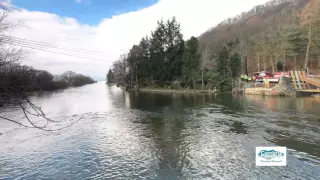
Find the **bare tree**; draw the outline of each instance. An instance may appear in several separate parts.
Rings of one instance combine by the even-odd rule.
[[[68,72],[64,72],[61,76],[61,79],[67,82],[68,84],[72,84],[74,79],[77,74],[75,72],[71,71],[66,71]]]
[[[45,131],[52,132],[61,130],[71,126],[81,120],[84,116],[81,117],[71,122],[66,125],[66,119],[54,120],[48,117],[43,111],[41,107],[36,105],[27,97],[26,93],[16,89],[12,87],[7,90],[7,94],[15,97],[16,99],[13,101],[8,101],[1,99],[0,103],[4,103],[8,105],[9,104],[19,106],[22,111],[23,119],[14,119],[6,117],[0,115],[0,119],[8,121],[19,125],[26,128],[32,128],[39,129]],[[55,126],[59,125],[57,124],[63,124],[63,125],[57,128]],[[37,120],[32,120],[35,119]]]
[[[82,117],[66,125],[65,126],[66,120],[54,120],[48,117],[43,111],[41,107],[35,105],[28,97],[27,93],[30,89],[29,90],[30,85],[33,80],[28,78],[35,78],[33,75],[35,70],[31,68],[26,66],[22,66],[18,64],[22,57],[22,50],[14,47],[9,47],[6,42],[8,37],[5,35],[7,31],[16,26],[16,25],[8,21],[8,11],[2,10],[0,12],[0,108],[1,106],[0,113],[2,111],[4,107],[12,105],[16,107],[20,107],[22,111],[23,119],[14,119],[10,117],[5,117],[2,113],[0,115],[0,119],[14,123],[27,128],[34,128],[42,130],[51,132],[60,130],[68,127],[82,119]],[[65,125],[55,129],[53,125],[57,125],[57,123],[61,123]],[[69,79],[69,73],[68,76]]]
[[[305,59],[304,66],[303,66],[305,70],[307,68],[310,54],[310,50],[313,43],[318,37],[320,32],[319,33],[320,21],[320,2],[318,1],[312,1],[306,9],[307,10],[303,12],[301,17],[302,21],[302,24],[308,29],[307,31],[308,33],[307,38],[308,36],[308,41]]]

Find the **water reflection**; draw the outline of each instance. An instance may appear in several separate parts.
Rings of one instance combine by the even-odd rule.
[[[293,97],[271,97],[265,96],[247,95],[246,98],[247,101],[261,108],[265,108],[271,111],[285,111],[306,112],[320,114],[318,108],[316,108],[320,106],[320,98],[310,97],[297,98]]]
[[[30,130],[21,129],[12,133],[5,132],[0,137],[0,167],[0,178],[9,177],[16,179],[120,179],[286,179],[303,178],[316,179],[320,176],[320,138],[319,103],[316,99],[304,98],[279,98],[255,96],[248,96],[234,97],[229,94],[214,95],[180,94],[160,94],[136,92],[124,92],[115,86],[99,83],[93,85],[35,96],[34,100],[45,107],[55,116],[64,116],[85,115],[84,120],[67,130],[57,135],[50,135],[37,132],[35,137]],[[255,147],[260,145],[273,146],[288,146],[288,166],[284,168],[255,168]],[[7,112],[13,116],[16,115],[14,110]],[[0,124],[9,128],[14,127],[7,124]],[[24,166],[28,161],[30,165]]]
[[[286,146],[287,148],[302,152],[304,152],[314,156],[320,157],[320,141],[318,140],[313,141],[309,142],[305,140],[301,139],[301,137],[286,133],[287,132],[282,132],[269,130],[266,131],[274,136],[272,139],[269,140],[280,146]]]

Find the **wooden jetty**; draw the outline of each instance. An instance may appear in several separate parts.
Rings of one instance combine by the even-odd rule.
[[[297,92],[297,94],[302,95],[311,95],[316,93],[320,93],[320,80],[315,78],[312,78],[308,77],[304,71],[291,71],[290,73],[292,78],[292,82]]]

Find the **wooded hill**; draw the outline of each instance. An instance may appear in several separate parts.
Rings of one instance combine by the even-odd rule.
[[[142,38],[140,42],[132,47],[129,53],[124,55],[117,61],[113,64],[113,68],[108,74],[108,82],[115,82],[131,86],[157,86],[173,88],[177,87],[196,88],[199,83],[203,89],[215,87],[223,91],[230,90],[234,81],[238,78],[240,74],[246,72],[244,67],[248,67],[248,72],[252,72],[265,70],[269,70],[274,73],[278,71],[309,68],[310,69],[320,68],[320,0],[274,0],[262,5],[258,6],[236,17],[227,19],[215,27],[204,33],[198,38],[192,37],[185,42],[181,33],[180,25],[174,17],[166,21],[162,20],[158,21],[157,26],[154,31],[151,32],[151,36]]]
[[[309,68],[310,69],[320,68],[320,0],[273,0],[265,4],[257,6],[251,10],[235,17],[227,19],[219,24],[215,27],[202,34],[199,38],[202,54],[206,54],[206,50],[210,54],[216,54],[219,50],[220,44],[225,44],[232,39],[239,38],[240,42],[240,46],[235,50],[239,52],[243,62],[247,56],[249,72],[264,70],[268,69],[274,72],[278,71],[277,66],[284,66],[286,70]]]

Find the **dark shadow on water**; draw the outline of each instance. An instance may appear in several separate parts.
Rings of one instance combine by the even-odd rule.
[[[199,108],[203,107],[206,103],[210,102],[215,98],[211,95],[212,96],[201,94],[182,94],[178,93],[174,94],[149,93],[137,92],[134,91],[130,92],[126,92],[129,94],[130,98],[130,108],[133,109],[139,109],[145,111],[150,111],[152,112],[162,110],[165,108],[170,108],[170,112],[177,111],[182,111],[187,108]]]
[[[218,126],[216,127],[222,127],[219,125],[226,126],[230,129],[229,130],[225,132],[227,133],[231,133],[230,132],[238,134],[248,134],[248,130],[247,132],[248,127],[242,122],[231,120],[219,120],[218,122],[217,120]]]
[[[267,133],[272,135],[272,137],[267,138],[269,141],[274,143],[280,146],[284,146],[290,149],[293,149],[297,151],[304,152],[317,157],[320,157],[320,141],[314,140],[309,140],[313,142],[312,143],[301,139],[302,138],[296,137],[285,132],[272,130],[266,130]]]
[[[222,93],[217,96],[217,99],[213,102],[216,104],[221,105],[221,112],[225,114],[231,115],[235,115],[239,113],[240,112],[244,112],[246,108],[246,102],[242,100],[245,97],[241,96],[232,96],[231,94],[227,93]]]
[[[311,155],[315,156],[320,157],[320,145],[314,144],[308,142],[304,142],[296,139],[288,138],[279,138],[274,140],[274,143],[280,146],[285,146],[288,148],[296,150],[296,151],[305,152]]]
[[[234,133],[241,134],[247,134],[247,126],[243,125],[245,124],[241,122],[234,121],[231,125],[230,131]]]
[[[187,157],[190,150],[189,145],[185,140],[185,136],[182,132],[185,128],[185,122],[178,117],[172,117],[164,116],[160,117],[156,116],[157,117],[150,117],[149,120],[150,123],[144,125],[148,126],[146,129],[150,130],[152,135],[150,137],[155,143],[154,151],[156,156],[158,160],[158,166],[157,173],[159,177],[169,179],[178,179],[177,177],[183,177],[183,169],[190,164],[189,160]]]

